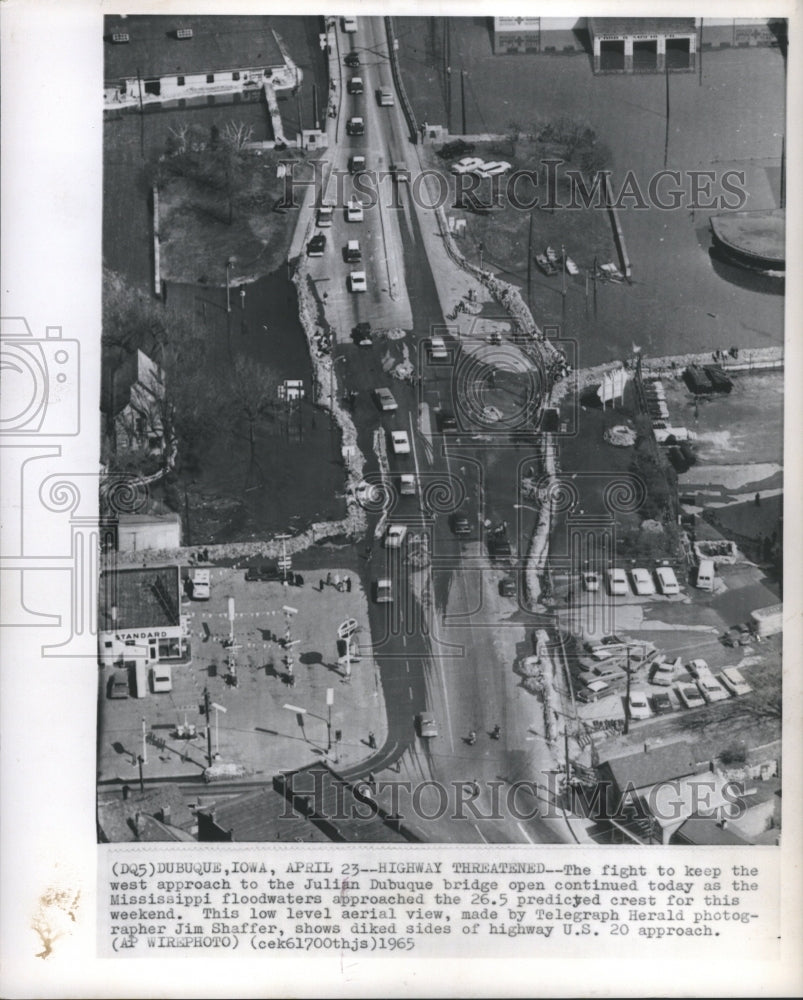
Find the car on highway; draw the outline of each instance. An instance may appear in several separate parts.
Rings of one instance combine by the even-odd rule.
[[[352,116],[347,120],[346,129],[347,134],[352,135],[363,135],[365,132],[365,124],[364,119],[360,116]]]
[[[344,58],[344,63],[347,67],[352,68],[360,65],[360,56],[358,52],[353,51],[346,54]]]
[[[442,432],[454,431],[457,430],[457,422],[455,416],[450,411],[440,410],[437,414],[437,421],[438,429]]]
[[[398,404],[390,390],[385,387],[379,387],[374,390],[374,395],[378,405],[382,411],[394,411],[398,409]]]
[[[334,208],[335,206],[329,203],[324,203],[317,209],[316,219],[316,223],[319,228],[332,227]]]
[[[714,676],[710,670],[706,669],[705,671],[701,671],[697,679],[697,683],[701,693],[707,702],[711,703],[727,699],[729,696],[728,692]]]
[[[652,695],[652,703],[653,711],[656,715],[672,713],[675,707],[668,693],[666,692],[658,692]]]
[[[427,739],[436,738],[438,735],[437,725],[433,715],[428,712],[422,712],[417,717],[417,723],[419,735],[423,738]]]
[[[655,586],[648,570],[644,568],[632,568],[631,575],[634,592],[640,596],[650,596],[655,594]]]
[[[375,581],[374,586],[374,599],[375,603],[389,603],[393,601],[392,580],[384,578]]]
[[[362,78],[358,76],[355,76],[350,78],[347,85],[348,93],[352,95],[359,95],[363,93],[363,82]]]
[[[363,172],[366,168],[366,159],[364,155],[354,154],[356,155],[351,156],[349,162],[349,172],[353,175]]]
[[[660,593],[667,596],[677,595],[680,589],[676,575],[672,567],[662,566],[656,569],[656,576]]]
[[[398,455],[407,454],[411,453],[411,446],[407,430],[391,430],[391,444],[393,452]]]
[[[597,679],[591,678],[585,686],[581,687],[577,692],[576,696],[578,700],[588,703],[593,702],[611,693],[610,684],[606,680],[599,678]]]
[[[471,524],[468,517],[463,513],[457,512],[451,515],[451,528],[453,533],[457,536],[466,536],[471,534]]]
[[[366,321],[362,321],[355,326],[352,331],[352,338],[358,347],[369,348],[373,346],[373,338],[371,332],[371,327],[370,323]]]
[[[349,273],[349,290],[353,293],[362,293],[367,292],[367,279],[366,272],[362,271],[353,271]]]
[[[506,577],[499,581],[498,590],[500,596],[512,598],[517,596],[517,584],[515,579],[508,577]]]
[[[362,201],[353,196],[346,205],[345,213],[346,221],[351,222],[364,222],[364,205]]]
[[[436,154],[443,159],[449,159],[469,155],[473,153],[475,149],[475,144],[468,142],[461,139],[457,139],[444,145]]]
[[[733,695],[738,696],[750,693],[752,690],[751,686],[747,683],[740,671],[735,667],[727,667],[722,670],[720,677],[721,682]]]
[[[609,594],[613,596],[626,596],[629,592],[626,573],[622,568],[614,568],[607,571]]]
[[[651,717],[652,713],[645,692],[639,689],[632,689],[629,695],[628,702],[628,709],[630,718],[636,720],[643,720]]]
[[[379,87],[376,92],[377,101],[380,106],[385,107],[394,106],[395,101],[392,89],[388,87]]]
[[[469,156],[461,159],[450,166],[450,172],[457,175],[467,174],[482,166],[484,162],[481,157]]]
[[[111,676],[108,689],[108,697],[111,699],[129,699],[129,681],[127,672],[117,671]]]
[[[389,169],[394,180],[398,182],[409,182],[411,177],[407,164],[403,161],[395,161],[390,164]]]
[[[390,524],[387,528],[383,545],[387,548],[401,548],[402,544],[407,533],[407,526],[402,524]]]
[[[512,548],[506,532],[495,531],[490,534],[488,541],[488,546],[491,556],[495,558],[502,558],[512,556]]]
[[[485,178],[505,174],[511,170],[511,164],[506,161],[492,161],[485,162],[479,167],[475,168],[473,172],[478,176]]]
[[[675,685],[676,693],[686,708],[695,708],[705,705],[705,701],[701,695],[696,685],[688,682]]]
[[[414,474],[404,474],[399,477],[399,489],[400,495],[416,495],[416,478]]]
[[[355,240],[348,240],[344,252],[344,258],[347,263],[360,263],[362,259],[362,253],[359,240],[353,239]]]
[[[600,587],[600,574],[592,571],[586,571],[581,574],[582,583],[584,590],[591,592],[599,591]]]
[[[342,30],[346,33],[356,33],[358,26],[357,18],[353,16],[342,16]]]
[[[307,246],[307,255],[310,257],[323,256],[326,245],[326,236],[322,234],[316,234],[309,242]]]

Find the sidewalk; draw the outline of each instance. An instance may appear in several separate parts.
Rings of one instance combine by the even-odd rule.
[[[306,578],[303,587],[283,587],[281,583],[245,582],[243,569],[212,568],[212,599],[206,604],[185,601],[181,610],[189,616],[193,661],[173,667],[173,691],[116,701],[103,698],[98,751],[98,776],[101,781],[117,778],[130,782],[138,778],[137,754],[147,758],[143,771],[145,779],[197,778],[207,765],[206,719],[199,711],[207,688],[211,703],[221,708],[211,712],[212,751],[220,753],[222,761],[241,764],[250,776],[267,778],[282,770],[295,769],[327,756],[329,745],[328,723],[331,717],[331,750],[328,756],[334,767],[351,765],[372,754],[367,739],[371,730],[380,746],[386,735],[386,713],[377,664],[365,651],[371,647],[367,600],[355,573],[334,568]],[[362,656],[352,663],[350,682],[336,654],[337,625],[351,618],[362,628],[355,640],[362,648]],[[227,683],[228,598],[235,598],[236,687]],[[291,617],[292,648],[282,646],[286,627],[285,605],[297,611]],[[325,584],[327,575],[351,579],[352,591]],[[175,728],[187,724],[196,727],[195,739],[178,739]],[[289,685],[286,655],[292,653],[294,685]],[[326,691],[332,690],[331,716]],[[301,715],[284,705],[306,709]],[[343,734],[340,743],[335,743],[337,730]],[[143,725],[147,741],[143,752]]]

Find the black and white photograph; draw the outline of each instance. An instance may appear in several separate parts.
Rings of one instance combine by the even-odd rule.
[[[782,626],[786,22],[782,19],[461,17],[143,16],[105,18],[101,515],[109,516],[99,587],[98,837],[104,842],[156,840],[542,844],[777,844],[781,833],[781,644]]]
[[[476,3],[353,5],[344,12],[262,3],[11,0],[2,7],[2,294],[0,485],[2,883],[0,993],[10,998],[88,996],[797,996],[803,987],[800,894],[801,771],[800,396],[799,2],[498,6]]]

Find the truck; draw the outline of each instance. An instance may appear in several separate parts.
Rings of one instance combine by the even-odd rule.
[[[783,632],[783,604],[777,604],[752,611],[749,617],[750,628],[755,635],[761,638]]]
[[[147,667],[144,657],[133,661],[133,672],[135,680],[135,697],[139,699],[145,698],[148,693],[148,674]]]

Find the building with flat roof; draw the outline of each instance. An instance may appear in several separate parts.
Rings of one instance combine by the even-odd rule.
[[[619,72],[627,73],[693,70],[696,65],[697,29],[695,18],[588,17],[588,35],[593,54],[594,73]]]
[[[189,93],[241,90],[250,87],[256,89],[286,64],[283,48],[267,17],[238,15],[214,16],[175,15],[110,16],[105,19],[104,48],[104,100],[107,108],[144,100],[181,98]]]
[[[156,568],[117,569],[101,572],[100,579],[98,637],[100,662],[105,666],[114,666],[129,660],[143,659],[147,663],[181,660],[186,656],[188,643],[181,617],[181,582],[179,565]]]

